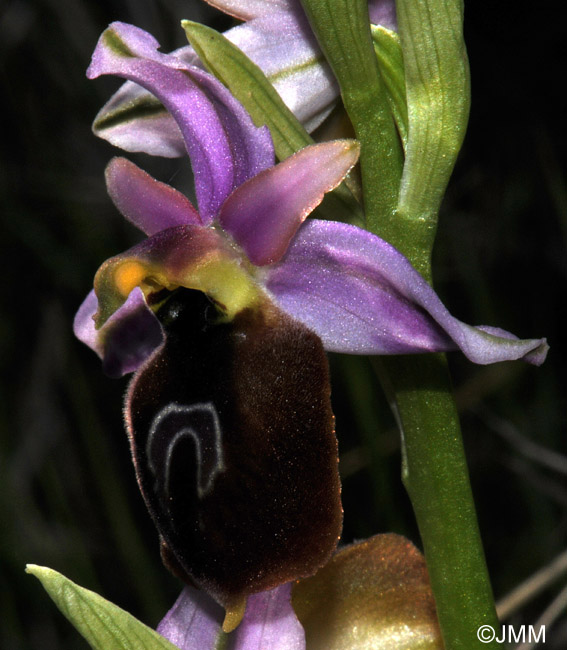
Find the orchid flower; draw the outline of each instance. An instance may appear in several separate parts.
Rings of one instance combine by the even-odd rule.
[[[337,458],[325,350],[359,354],[409,354],[459,349],[476,364],[519,358],[540,365],[548,349],[544,340],[521,340],[497,328],[469,326],[454,318],[404,256],[377,236],[347,224],[305,219],[328,191],[336,187],[358,158],[358,144],[348,140],[312,145],[276,166],[268,130],[255,127],[246,112],[215,78],[175,56],[159,53],[156,39],[137,27],[115,22],[101,36],[87,75],[92,78],[111,73],[141,85],[167,108],[180,131],[194,171],[198,211],[182,193],[156,180],[122,157],[111,160],[106,173],[108,192],[122,214],[148,236],[141,243],[102,264],[95,278],[95,289],[80,308],[75,321],[75,334],[101,356],[112,375],[136,371],[128,391],[125,414],[139,486],[161,537],[163,559],[173,573],[211,594],[226,610],[225,630],[233,629],[244,616],[247,597],[313,573],[326,563],[336,547],[342,524]]]
[[[310,28],[299,0],[207,0],[211,5],[245,22],[225,32],[224,36],[240,49],[261,68],[289,108],[310,132],[314,130],[329,114],[339,96],[338,86]],[[93,128],[97,135],[130,152],[140,152],[167,157],[183,156],[185,152],[184,138],[175,121],[156,97],[136,83],[126,82],[101,110],[95,119]],[[372,0],[368,3],[371,22],[396,29],[395,4],[392,0]],[[200,61],[191,46],[184,46],[171,54],[187,64],[201,66]]]

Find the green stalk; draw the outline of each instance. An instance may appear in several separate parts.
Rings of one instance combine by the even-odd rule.
[[[449,375],[443,355],[384,357],[380,376],[393,404],[402,435],[403,481],[412,502],[421,536],[446,650],[467,650],[502,647],[495,641],[486,644],[477,638],[477,631],[482,624],[492,626],[498,636],[499,626],[477,521],[458,416]],[[408,108],[408,140],[397,213],[398,225],[389,224],[379,233],[404,252],[423,275],[431,281],[431,256],[440,205],[466,131],[470,101],[469,71],[462,31],[463,0],[397,0],[397,10],[404,62]]]
[[[391,112],[386,88],[381,77],[371,34],[366,0],[304,0],[302,3],[323,51],[340,83],[342,99],[361,147],[360,161],[362,182],[365,187],[364,204],[368,228],[374,230],[380,223],[391,219],[395,213],[400,187],[403,158],[402,144]]]
[[[463,35],[463,0],[397,0],[396,6],[404,66],[408,115],[408,137],[400,193],[396,210],[396,217],[383,225],[379,234],[402,251],[425,277],[430,280],[430,260],[436,232],[439,209],[451,174],[466,132],[470,103],[470,85],[468,61]]]
[[[387,240],[404,253],[429,282],[431,278],[431,256],[440,204],[464,137],[470,104],[468,65],[462,33],[463,0],[396,0],[405,78],[409,126],[402,174],[398,177],[399,152],[393,145],[392,128],[385,116],[388,105],[379,74],[374,75],[366,46],[366,32],[356,20],[362,15],[363,0],[351,0],[352,23],[344,14],[346,0],[302,0],[313,28],[339,82],[343,100],[364,152],[374,152],[361,160],[364,204],[368,215],[367,228]],[[498,637],[499,627],[477,522],[458,418],[444,356],[438,355],[388,357],[378,361],[381,379],[399,423],[402,436],[403,480],[413,505],[422,540],[443,637],[445,650],[476,650],[501,647],[498,642],[482,643],[476,633],[481,625],[491,625]],[[383,169],[388,170],[385,181],[389,188],[375,184]],[[375,85],[372,104],[363,98],[371,93],[364,81]],[[397,192],[395,210],[391,210],[392,189]],[[373,104],[376,115],[371,122],[368,113]]]
[[[474,506],[458,417],[451,390],[449,376],[444,355],[414,356],[382,357],[379,361],[379,375],[389,396],[401,430],[403,441],[402,479],[410,497],[419,528],[446,650],[496,649],[502,647],[498,642],[484,643],[477,638],[478,627],[491,625],[498,637],[500,628],[496,613]]]

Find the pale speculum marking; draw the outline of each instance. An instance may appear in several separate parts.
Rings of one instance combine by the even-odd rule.
[[[222,429],[216,408],[212,402],[183,405],[173,402],[161,409],[152,421],[146,446],[146,450],[149,468],[156,478],[157,485],[167,498],[171,497],[170,490],[171,470],[173,461],[179,460],[175,455],[180,443],[188,438],[192,439],[195,445],[196,467],[196,485],[198,498],[201,499],[209,493],[213,487],[216,476],[225,469],[222,446]]]

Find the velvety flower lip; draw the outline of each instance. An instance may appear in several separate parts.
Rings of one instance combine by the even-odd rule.
[[[239,48],[262,69],[289,108],[310,132],[319,126],[332,109],[339,95],[338,86],[330,69],[324,60],[316,40],[308,24],[299,0],[208,0],[211,5],[246,22],[225,32],[224,36]],[[96,134],[127,151],[145,153],[167,157],[176,157],[186,154],[183,138],[175,120],[156,97],[136,83],[128,80],[110,99],[95,118],[93,129]],[[397,29],[394,0],[370,0],[369,5],[370,21],[393,30]],[[200,67],[201,63],[191,47],[185,46],[170,54],[185,64]]]

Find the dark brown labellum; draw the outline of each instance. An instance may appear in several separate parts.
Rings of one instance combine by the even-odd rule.
[[[126,408],[127,425],[140,488],[163,541],[165,559],[174,573],[209,592],[227,609],[237,607],[248,595],[315,572],[333,553],[341,531],[342,513],[327,359],[317,336],[267,302],[260,308],[242,310],[231,322],[223,322],[215,306],[202,293],[183,289],[175,293],[158,312],[165,334],[164,344],[134,378],[129,389]]]

